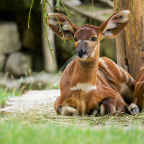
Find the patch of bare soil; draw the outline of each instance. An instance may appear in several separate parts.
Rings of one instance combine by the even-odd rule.
[[[63,116],[57,115],[54,109],[54,103],[56,99],[60,94],[60,90],[54,90],[56,89],[52,90],[34,90],[30,91],[23,95],[19,97],[10,98],[10,99],[6,101],[4,108],[0,108],[0,113],[5,114],[4,117],[1,116],[2,119],[11,120],[20,120],[21,123],[25,123],[29,124],[30,123],[51,124],[56,124],[64,126],[73,125],[80,127],[84,127],[82,128],[88,127],[96,129],[109,127],[113,126],[116,128],[122,128],[126,129],[135,125],[140,129],[144,128],[144,113],[141,113],[137,115],[119,114],[115,116],[113,116],[109,115],[96,117],[92,116]]]
[[[60,94],[60,90],[57,90],[53,89],[55,90],[32,90],[21,96],[17,97],[10,98],[10,99],[5,102],[4,108],[1,108],[0,111],[2,113],[12,113],[19,112],[24,113],[31,110],[37,110],[47,107],[49,109],[54,109],[53,106],[54,103],[56,99]]]

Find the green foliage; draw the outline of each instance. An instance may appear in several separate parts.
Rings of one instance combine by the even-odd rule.
[[[48,13],[46,7],[46,2],[48,4],[51,10],[54,14],[59,24],[60,30],[62,33],[64,42],[66,43],[64,39],[64,34],[59,21],[54,11],[54,10],[48,1],[49,0],[41,0],[40,4],[43,4],[43,19],[44,23],[45,35],[48,42],[49,49],[54,63],[56,67],[56,63],[54,59],[53,52],[52,53],[53,50],[50,45],[50,44],[47,33],[47,26],[46,26],[48,23]],[[61,3],[65,10],[68,17],[70,17],[70,15],[67,10],[65,6],[61,0],[57,0],[56,7],[56,9],[60,11],[60,3]],[[31,27],[29,26],[30,24],[31,11],[34,3],[34,0],[32,0],[31,3],[30,10],[29,10],[28,25],[28,29]]]
[[[88,144],[92,143],[105,144],[119,144],[123,143],[125,144],[129,143],[134,144],[141,144],[144,139],[143,134],[144,136],[144,131],[143,127],[144,121],[144,113],[134,116],[125,114],[120,116],[116,115],[117,116],[110,116],[110,115],[98,117],[88,116],[76,116],[72,117],[64,116],[57,116],[53,110],[46,108],[36,109],[23,113],[16,113],[5,115],[0,115],[0,144],[45,144],[71,144],[75,143],[80,144]],[[2,99],[15,96],[17,93],[13,91],[3,90],[5,89],[0,89]]]
[[[118,1],[117,5],[118,3],[118,8],[117,11],[119,16],[119,0]]]
[[[108,128],[106,127],[99,129],[86,128],[82,127],[70,126],[63,127],[58,125],[51,124],[43,125],[36,125],[32,124],[28,125],[24,124],[20,124],[16,122],[8,122],[0,120],[0,143],[3,144],[74,144],[72,143],[79,144],[95,144],[93,143],[102,144],[129,144],[127,143],[134,144],[142,144],[144,140],[144,130],[140,130],[135,126],[133,126],[124,130],[121,128],[116,128],[112,127]]]
[[[53,61],[56,67],[56,62],[55,62],[53,53],[51,52],[53,51],[50,45],[50,44],[47,33],[47,29],[46,24],[45,17],[47,17],[47,23],[48,21],[48,13],[46,9],[46,1],[44,0],[43,9],[43,17],[44,23],[45,33],[48,43],[49,48]],[[48,4],[52,10],[53,10],[48,1],[47,2]]]
[[[34,0],[32,0],[29,12],[28,23],[28,30],[30,27],[30,23],[31,11],[33,6]]]
[[[134,5],[133,0],[131,0],[132,4],[132,13],[131,24],[133,24],[133,13]],[[117,10],[119,16],[120,7],[119,4],[120,6],[120,0],[118,0],[116,4],[118,5],[118,9]]]
[[[12,97],[17,96],[18,96],[18,92],[15,91],[15,89],[11,90],[9,90],[5,88],[6,89],[0,88],[0,105],[2,108],[5,103],[5,101]]]

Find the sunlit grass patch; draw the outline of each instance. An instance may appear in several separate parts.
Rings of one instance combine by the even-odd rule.
[[[139,144],[143,143],[144,137],[143,138],[144,132],[144,130],[139,130],[136,126],[132,126],[127,129],[124,130],[123,127],[122,127],[118,129],[114,127],[112,127],[108,128],[104,127],[101,129],[93,129],[90,127],[86,128],[73,125],[64,127],[60,125],[56,124],[48,124],[44,125],[36,124],[20,124],[16,122],[10,121],[0,121],[0,143],[5,144],[27,144],[25,143],[32,144],[71,144],[75,143],[80,144],[91,144],[95,143],[100,144],[121,144],[121,143],[125,144],[129,143],[134,144]]]
[[[33,109],[25,111],[10,113],[5,114],[0,116],[0,144],[27,144],[25,143],[32,144],[40,144],[38,143],[45,144],[67,144],[77,143],[88,144],[92,143],[103,144],[117,144],[122,143],[126,144],[129,143],[133,144],[138,143],[142,143],[144,139],[143,135],[144,133],[144,112],[137,115],[130,115],[126,114],[113,116],[109,115],[96,117],[92,116],[60,116],[55,113],[53,103],[51,103],[45,107],[41,107],[37,109]],[[4,97],[11,97],[15,96],[16,92],[9,91],[5,91],[2,89],[0,94],[4,94]]]
[[[0,88],[0,107],[3,107],[5,103],[5,101],[12,97],[17,96],[19,95],[19,91],[18,93],[17,91],[13,89],[14,90],[9,90],[5,88]]]
[[[54,109],[54,105],[53,103],[49,103],[47,106],[43,107],[43,106],[36,109],[30,109],[26,110],[22,108],[21,107],[21,112],[8,113],[4,115],[0,115],[0,119],[5,119],[17,121],[27,124],[31,123],[40,124],[57,124],[65,126],[72,125],[74,124],[75,125],[87,127],[94,127],[113,126],[123,126],[128,127],[134,125],[142,126],[143,128],[144,122],[144,113],[141,113],[137,115],[122,114],[122,115],[117,114],[116,116],[112,116],[110,115],[94,117],[95,116],[63,116],[57,115]],[[11,91],[4,89],[0,89],[1,94],[0,97],[0,105],[3,106],[6,100],[11,97],[19,95],[19,93],[15,91]]]
[[[77,143],[88,144],[92,143],[103,144],[117,144],[122,143],[126,144],[129,143],[133,144],[138,143],[142,143],[144,139],[143,135],[144,133],[144,112],[134,116],[126,114],[113,116],[109,115],[96,117],[92,116],[60,116],[55,113],[53,104],[50,104],[46,107],[41,107],[38,109],[32,109],[24,112],[23,109],[21,112],[9,113],[2,115],[0,115],[0,144],[27,144],[25,143],[32,144],[61,144],[70,144]],[[7,90],[4,96],[8,96],[13,93]],[[4,89],[0,92],[4,93]]]
[[[17,112],[9,114],[1,115],[0,118],[3,119],[18,121],[19,123],[28,124],[40,124],[44,125],[51,124],[57,124],[63,126],[69,126],[73,125],[82,127],[86,127],[99,128],[115,126],[120,128],[121,127],[126,127],[124,128],[130,127],[134,125],[136,125],[139,127],[144,128],[144,113],[141,113],[137,115],[130,115],[126,114],[113,116],[109,115],[96,117],[92,116],[63,116],[57,115],[55,111],[54,112],[54,107],[52,103],[51,105],[50,105],[46,107],[42,107],[38,109],[33,109],[26,111]]]

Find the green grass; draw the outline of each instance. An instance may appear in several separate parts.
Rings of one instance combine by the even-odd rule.
[[[99,117],[79,116],[70,117],[66,116],[57,116],[54,110],[53,105],[51,106],[49,105],[48,107],[40,109],[31,110],[27,112],[23,113],[16,113],[4,115],[0,114],[0,144],[74,144],[104,144],[129,144],[127,143],[134,144],[139,144],[143,143],[144,139],[144,112],[134,116],[125,114],[120,116],[119,115],[113,116],[108,115]],[[14,96],[17,92],[7,91],[3,89],[0,89],[1,94],[1,98],[4,100]]]
[[[23,84],[19,90],[13,89],[9,90],[11,89],[4,88],[0,88],[0,107],[3,107],[5,103],[6,99],[7,101],[8,99],[13,97],[22,95],[22,94],[27,92],[28,91],[34,89],[39,90],[37,89],[42,90],[58,89],[59,87],[59,85],[57,84],[51,84],[44,86],[46,85],[42,86],[38,86],[38,84],[24,84],[24,86]]]
[[[20,93],[16,92],[13,88],[13,90],[9,90],[5,88],[4,90],[4,88],[0,88],[0,106],[3,107],[5,103],[5,101],[12,97],[20,95],[18,94]]]
[[[17,122],[4,121],[0,121],[0,143],[3,144],[74,144],[91,144],[95,143],[100,144],[128,144],[128,143],[133,144],[142,144],[144,140],[144,130],[140,130],[135,126],[129,127],[128,129],[124,130],[122,128],[118,129],[116,127],[112,127],[108,128],[105,127],[101,129],[94,129],[89,127],[87,128],[72,126],[61,126],[53,124],[42,125],[38,124],[29,124],[29,125],[17,123]]]

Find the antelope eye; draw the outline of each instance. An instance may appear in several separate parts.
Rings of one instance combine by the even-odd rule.
[[[78,40],[75,36],[74,39],[75,42],[78,41]]]
[[[97,37],[93,37],[92,39],[91,37],[91,41],[97,41]]]

